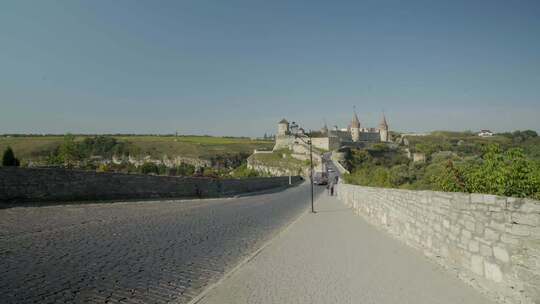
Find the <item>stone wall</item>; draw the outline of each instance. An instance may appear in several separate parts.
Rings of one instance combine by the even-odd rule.
[[[337,192],[340,199],[370,222],[388,232],[395,237],[420,251],[446,268],[457,272],[459,277],[474,287],[503,303],[540,303],[540,201],[478,194],[451,193],[428,191],[413,191],[377,188],[340,184]]]
[[[282,177],[216,180],[209,178],[177,177],[108,173],[98,173],[90,171],[67,170],[63,169],[37,169],[0,167],[0,203],[23,202],[95,200],[124,199],[169,198],[196,197],[215,197],[226,196],[287,186],[289,181],[288,177]],[[302,178],[293,176],[293,183],[298,183]]]

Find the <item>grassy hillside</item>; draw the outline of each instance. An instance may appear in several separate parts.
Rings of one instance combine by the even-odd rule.
[[[112,136],[120,142],[126,143],[129,150],[132,154],[149,155],[154,157],[158,157],[165,154],[170,155],[207,159],[218,155],[242,153],[252,153],[254,149],[271,149],[274,143],[270,141],[251,140],[247,138],[216,137],[202,136]],[[47,156],[64,141],[64,136],[32,136],[10,137],[4,136],[0,138],[0,151],[4,151],[7,146],[11,146],[19,158],[23,160],[34,159]],[[76,136],[75,141],[81,141],[90,136]]]

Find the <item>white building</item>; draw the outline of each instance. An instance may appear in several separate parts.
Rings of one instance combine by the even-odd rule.
[[[488,130],[481,130],[477,135],[481,137],[490,137],[494,135],[494,133],[492,131]]]

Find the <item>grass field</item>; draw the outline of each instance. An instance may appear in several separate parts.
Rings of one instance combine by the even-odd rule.
[[[118,140],[129,144],[134,153],[144,155],[150,155],[153,157],[158,157],[165,154],[171,156],[178,156],[207,159],[217,155],[244,153],[252,153],[254,149],[270,149],[274,146],[272,141],[252,140],[245,138],[216,137],[204,136],[142,136],[113,136]],[[53,150],[63,142],[63,136],[27,136],[23,137],[0,137],[0,151],[4,151],[7,146],[11,146],[15,152],[16,156],[23,160],[34,159],[47,156]],[[75,141],[82,141],[86,136],[77,136]]]

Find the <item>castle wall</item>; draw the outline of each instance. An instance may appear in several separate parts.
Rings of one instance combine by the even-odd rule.
[[[351,132],[338,130],[339,131],[334,130],[330,132],[330,137],[335,137],[339,139],[339,141],[352,141],[352,139]]]
[[[359,141],[374,142],[380,142],[381,140],[379,132],[360,132],[359,137]]]
[[[273,150],[274,151],[282,149],[291,149],[293,144],[294,144],[295,139],[293,136],[285,135],[279,135],[281,136],[276,136],[275,143]]]

